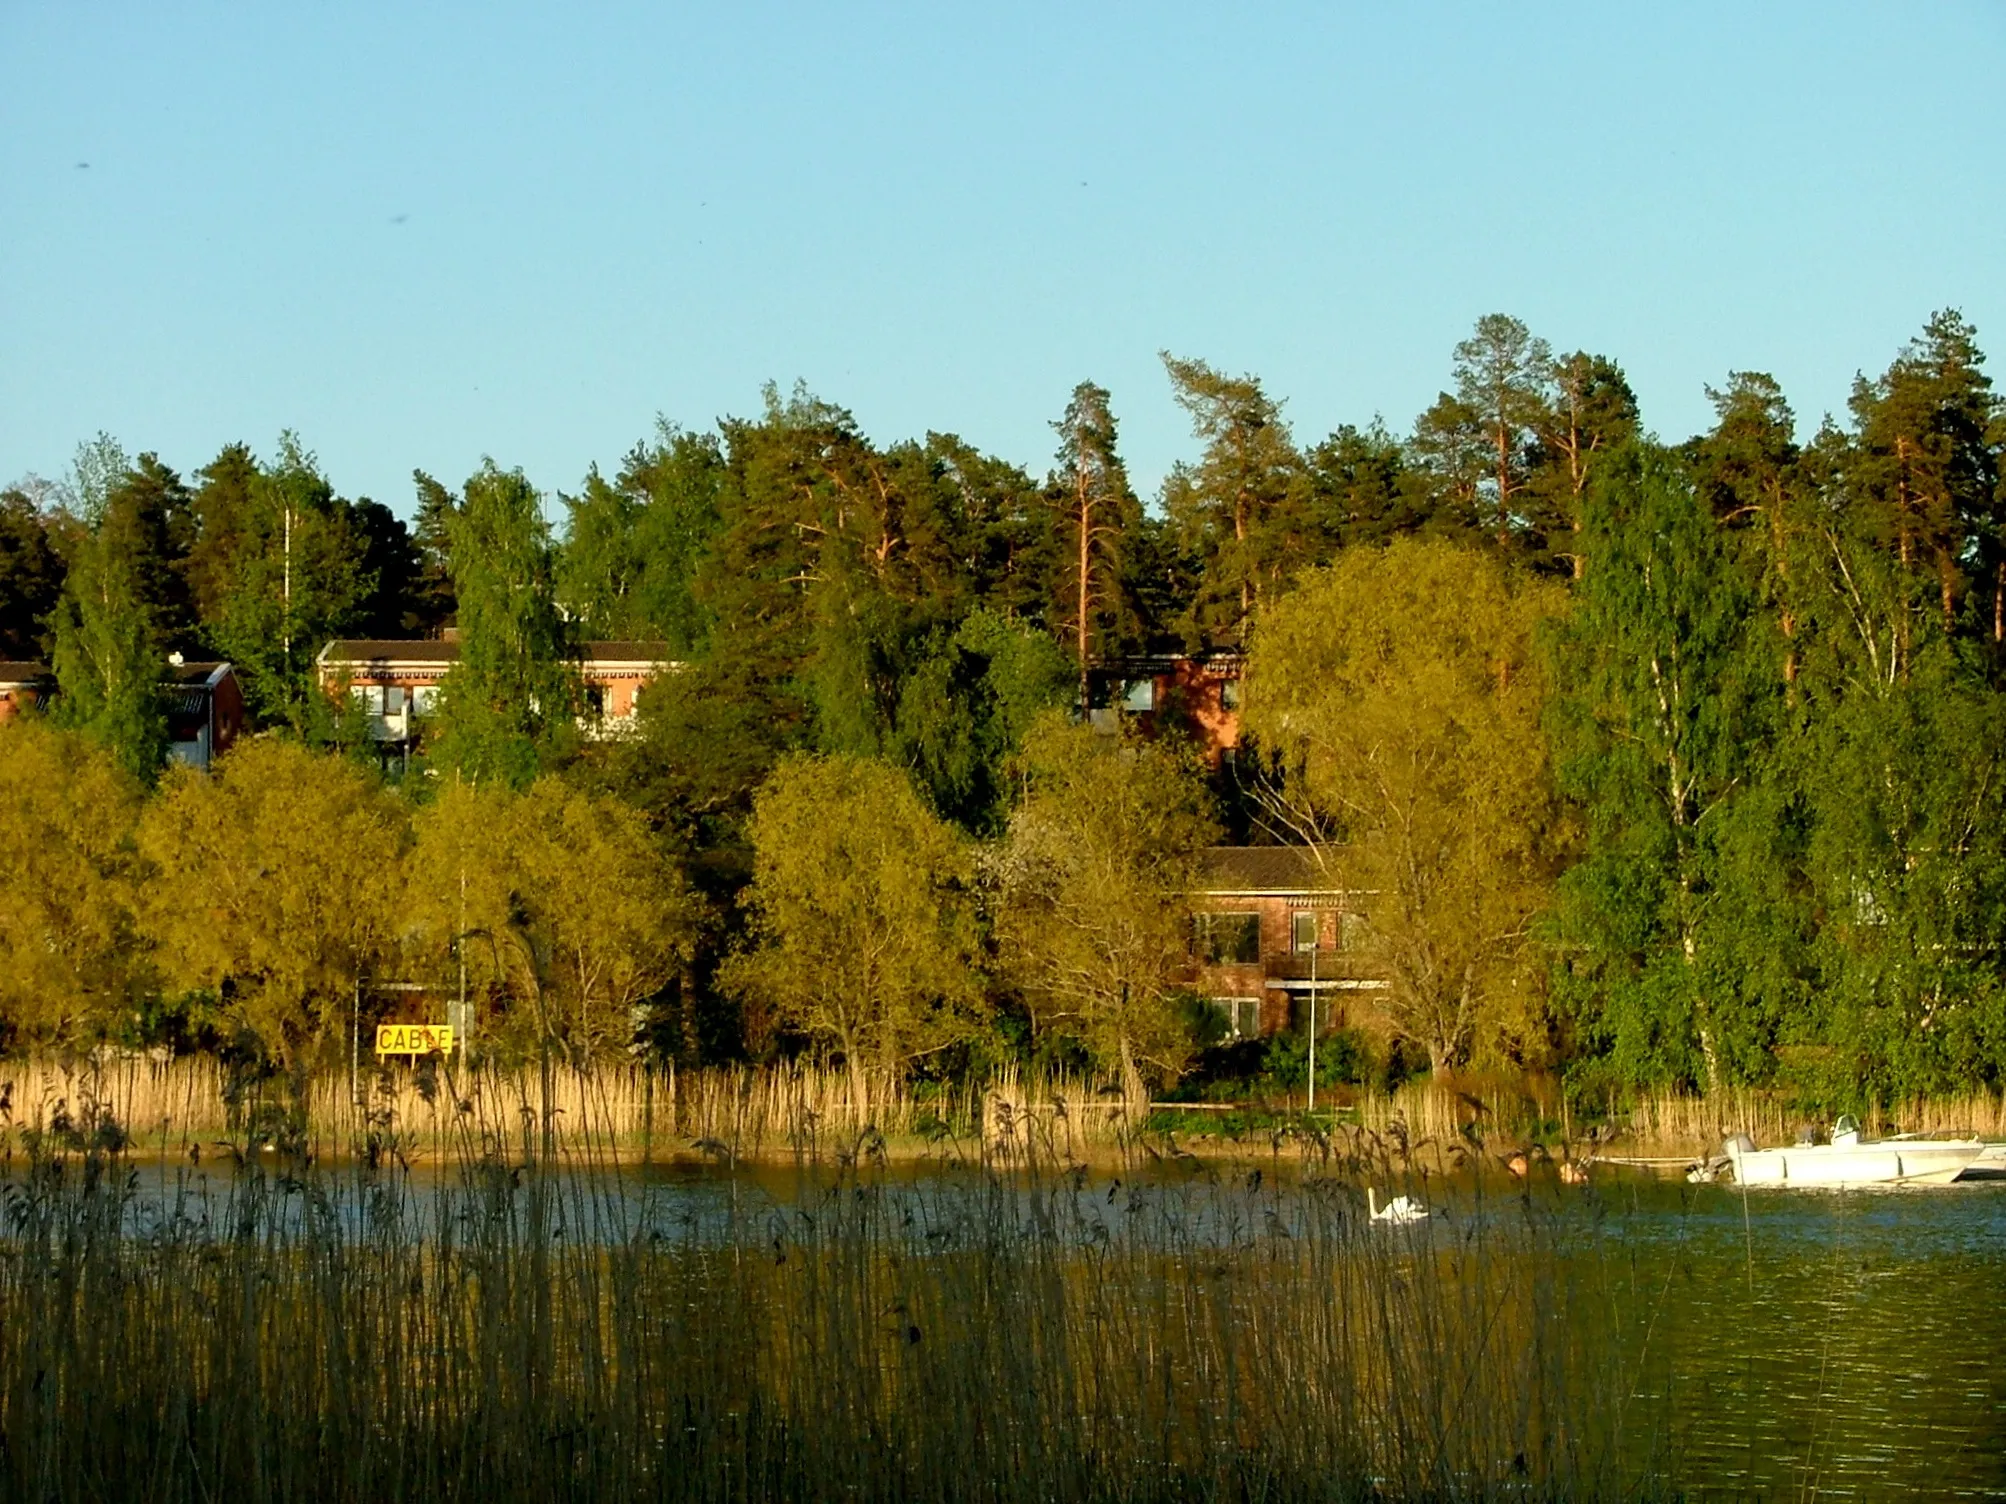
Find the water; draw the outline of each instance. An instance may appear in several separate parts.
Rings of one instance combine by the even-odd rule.
[[[661,1169],[562,1176],[547,1232],[562,1239],[767,1248],[800,1236],[834,1197],[872,1197],[876,1216],[917,1255],[956,1244],[972,1226],[993,1227],[998,1198],[1031,1234],[1104,1245],[1117,1239],[1181,1254],[1300,1237],[1338,1216],[1415,1257],[1480,1241],[1492,1256],[1540,1260],[1537,1277],[1567,1284],[1566,1319],[1606,1327],[1619,1391],[1583,1401],[1622,1408],[1640,1441],[1671,1459],[1679,1486],[1701,1496],[2006,1498],[2006,1181],[1907,1190],[1812,1192],[1687,1185],[1639,1174],[1610,1177],[1585,1190],[1437,1180],[1419,1188],[1439,1214],[1413,1229],[1362,1227],[1357,1185],[1295,1176],[1189,1169],[1125,1178],[1098,1172],[1035,1187],[961,1172],[892,1169],[856,1179],[768,1169],[731,1172]],[[345,1229],[435,1233],[444,1219],[521,1215],[525,1193],[507,1170],[472,1179],[439,1167],[382,1176],[334,1170],[309,1182],[152,1166],[137,1169],[127,1226],[138,1237],[172,1226],[222,1236],[249,1211],[268,1226],[333,1216]]]

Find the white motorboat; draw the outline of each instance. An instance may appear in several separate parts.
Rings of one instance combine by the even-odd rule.
[[[1989,1147],[1979,1139],[1927,1139],[1911,1134],[1876,1140],[1865,1140],[1853,1118],[1840,1118],[1828,1144],[1805,1143],[1787,1148],[1758,1149],[1744,1133],[1730,1137],[1723,1146],[1735,1180],[1741,1185],[1828,1187],[1907,1184],[1948,1184],[1981,1158]]]

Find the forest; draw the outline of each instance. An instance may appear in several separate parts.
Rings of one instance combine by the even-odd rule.
[[[1516,318],[1486,315],[1449,357],[1447,390],[1402,433],[1377,419],[1308,441],[1258,379],[1165,353],[1169,391],[1191,420],[1191,453],[1147,499],[1127,479],[1113,393],[1085,381],[1064,402],[1043,474],[940,433],[884,444],[800,385],[703,431],[667,423],[556,498],[496,459],[455,487],[418,471],[406,521],[381,500],[346,498],[295,434],[262,455],[237,442],[187,471],[100,434],[59,481],[26,478],[0,494],[0,658],[50,664],[56,692],[0,729],[0,1042],[16,1053],[122,1047],[232,1053],[295,1071],[345,1057],[354,1013],[393,1006],[379,982],[468,980],[490,1050],[717,1062],[809,1053],[869,1083],[1042,1062],[1160,1085],[1223,1069],[1216,1022],[1183,988],[1194,865],[1208,844],[1307,843],[1369,911],[1360,943],[1387,981],[1383,1052],[1326,1050],[1332,1069],[1551,1071],[1585,1100],[1646,1088],[1776,1087],[1823,1101],[2000,1088],[2006,1057],[2006,420],[1971,325],[1945,310],[1812,430],[1769,375],[1732,370],[1709,392],[1714,425],[1684,440],[1655,436],[1615,358],[1554,351]],[[351,709],[317,682],[314,657],[331,637],[433,637],[452,627],[462,648],[410,768],[382,767]],[[1212,765],[1176,734],[1106,735],[1086,714],[1127,655],[1242,652],[1242,746]],[[234,662],[256,729],[209,774],[167,768],[161,681],[170,654]],[[631,735],[581,730],[576,644],[609,638],[657,643],[680,667],[648,685]]]

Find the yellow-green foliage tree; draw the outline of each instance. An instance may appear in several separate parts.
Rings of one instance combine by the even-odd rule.
[[[1550,899],[1563,835],[1541,720],[1549,689],[1534,642],[1541,622],[1565,609],[1559,586],[1508,570],[1498,559],[1446,542],[1399,540],[1386,549],[1351,549],[1271,609],[1257,627],[1246,678],[1244,726],[1283,762],[1284,778],[1273,806],[1300,834],[1317,840],[1345,886],[1367,895],[1367,955],[1384,971],[1388,1020],[1399,1036],[1425,1049],[1437,1069],[1456,1067],[1486,1052],[1529,1058],[1540,1049],[1542,1008],[1531,941],[1532,923]]]
[[[784,761],[760,788],[750,826],[756,860],[749,896],[754,947],[728,961],[722,981],[728,990],[773,1010],[782,1023],[842,1052],[858,1107],[868,1112],[870,1067],[900,1073],[918,1059],[971,1038],[982,1026],[970,850],[951,827],[930,812],[902,771],[873,759],[797,756]]]
[[[309,1063],[316,1043],[344,1034],[357,982],[392,953],[408,826],[400,804],[350,761],[277,739],[261,738],[238,745],[208,775],[183,769],[171,773],[139,824],[139,845],[154,870],[141,899],[142,925],[170,988],[213,993],[226,1020],[254,1034],[274,1060],[291,1069]]]
[[[1188,948],[1188,897],[1195,885],[1198,854],[1218,836],[1196,770],[1163,746],[1115,740],[1053,714],[1027,737],[1022,761],[1027,787],[999,856],[997,938],[1006,969],[1024,995],[1037,1032],[1076,1039],[1101,1068],[1119,1071],[1126,1093],[1140,1095],[1142,1067],[1172,1079],[1186,1067],[1194,1047],[1190,1027],[1175,1004],[1176,980]]]
[[[406,910],[411,935],[440,962],[460,947],[475,987],[502,1005],[487,1021],[499,1043],[518,1052],[560,1050],[579,1063],[633,1041],[639,1007],[677,975],[694,942],[699,906],[678,869],[659,849],[639,812],[611,797],[587,793],[555,777],[544,777],[519,794],[504,785],[452,782],[417,817]]]
[[[136,940],[132,908],[137,878],[133,832],[142,797],[139,784],[99,743],[78,733],[59,730],[30,717],[0,728],[0,1038],[11,1036],[23,1043],[68,1048],[99,1041],[129,1021],[137,990],[144,980],[143,950]]]

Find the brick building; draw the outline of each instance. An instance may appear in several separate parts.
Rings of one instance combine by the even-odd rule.
[[[186,662],[177,654],[170,658],[160,689],[169,732],[169,755],[173,761],[203,770],[231,746],[244,729],[245,701],[232,664],[226,661]],[[0,723],[31,709],[47,707],[58,691],[50,666],[36,662],[0,662]]]
[[[1360,965],[1355,953],[1364,921],[1355,895],[1338,887],[1321,869],[1314,850],[1304,847],[1213,847],[1204,852],[1200,886],[1192,896],[1192,944],[1188,981],[1222,1013],[1230,1037],[1260,1037],[1308,1024],[1310,997],[1315,996],[1318,1033],[1369,1021],[1384,983]]]
[[[1242,655],[1230,650],[1193,655],[1152,655],[1110,659],[1089,672],[1089,720],[1098,729],[1114,732],[1126,724],[1151,737],[1176,731],[1191,738],[1213,765],[1232,758],[1239,745],[1240,682],[1245,668]]]
[[[412,747],[445,675],[460,658],[460,642],[451,637],[404,640],[346,639],[330,641],[317,658],[319,681],[331,695],[345,689],[368,713],[372,738],[387,749]],[[620,735],[632,726],[639,690],[650,678],[676,667],[663,643],[607,641],[579,645],[577,665],[587,701],[586,727],[596,735]]]

